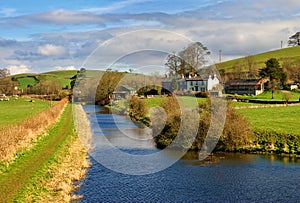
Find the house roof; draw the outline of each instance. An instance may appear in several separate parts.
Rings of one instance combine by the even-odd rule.
[[[198,76],[197,77],[185,78],[178,78],[174,79],[178,82],[191,81],[204,81],[208,80],[208,77],[203,77],[205,78]],[[175,78],[166,78],[161,82],[173,82],[171,81]]]
[[[197,76],[199,77],[193,77],[184,79],[187,81],[205,81],[208,79],[202,79],[204,78]]]
[[[251,86],[258,85],[262,83],[262,80],[260,79],[244,79],[246,80],[240,79],[234,79],[236,80],[231,80],[226,83],[228,85],[246,85]]]
[[[119,89],[123,89],[124,91],[124,89],[128,91],[135,91],[135,89],[127,85],[122,85],[117,88],[119,91]]]

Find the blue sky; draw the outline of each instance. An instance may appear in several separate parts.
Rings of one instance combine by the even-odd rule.
[[[128,54],[125,49],[133,51],[142,48],[163,49],[167,52],[178,51],[187,45],[187,41],[180,39],[179,35],[194,41],[199,41],[210,49],[212,53],[211,58],[213,62],[217,62],[219,50],[222,50],[222,59],[227,60],[243,56],[280,48],[281,40],[286,47],[288,37],[300,30],[300,2],[296,0],[220,0],[216,1],[202,0],[170,1],[148,0],[79,0],[65,1],[43,0],[39,1],[33,0],[0,0],[0,68],[9,68],[13,74],[23,72],[42,72],[59,69],[79,69],[94,50],[106,40],[113,40],[126,33],[146,29],[159,29],[157,33],[150,34],[143,32],[142,36],[129,35],[125,37],[127,41],[119,42],[119,47],[115,47],[113,42],[101,54],[101,68],[103,69],[121,54]],[[140,62],[136,61],[136,64],[128,64],[131,66],[144,65]],[[158,59],[153,65],[158,65]],[[165,33],[172,31],[172,35]]]

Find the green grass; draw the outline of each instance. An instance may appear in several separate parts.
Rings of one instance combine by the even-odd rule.
[[[285,58],[288,58],[292,60],[292,61],[296,59],[295,58],[300,56],[300,46],[297,46],[295,47],[286,48],[268,52],[252,55],[254,60],[257,64],[257,69],[264,67],[266,65],[264,64],[268,59],[273,58],[277,58],[281,64]],[[217,64],[216,65],[218,69],[218,70],[223,69],[227,70],[225,71],[228,72],[232,72],[234,71],[233,68],[235,64],[239,63],[243,64],[245,60],[245,58],[238,58],[240,59],[236,59]],[[246,69],[242,70],[245,71],[246,71]]]
[[[61,83],[62,87],[64,87],[68,86],[70,89],[70,82],[71,82],[70,78],[77,74],[77,70],[63,70],[59,71],[56,71],[48,72],[40,74],[39,79],[40,77],[41,81],[49,80],[52,81],[59,81]]]
[[[187,96],[180,96],[182,97],[178,97],[182,103],[185,107],[193,107],[196,102],[201,103],[207,100],[206,98],[199,98]],[[160,106],[163,101],[168,99],[168,97],[153,97],[155,98],[150,98],[144,99],[149,109],[150,108]]]
[[[243,96],[243,98],[248,99],[265,100],[272,100],[272,95],[271,91],[266,91],[261,94],[256,96]],[[283,96],[284,95],[283,92],[279,90],[274,92],[274,97],[273,101],[284,101]],[[291,95],[291,97],[290,101],[299,101],[300,95],[300,93],[295,91],[289,91]]]
[[[33,77],[21,77],[17,79],[18,83],[19,83],[19,87],[23,89],[27,87],[28,87],[28,85],[34,86],[37,82],[35,78]]]
[[[0,127],[4,127],[10,124],[14,124],[20,122],[26,118],[27,118],[36,114],[37,113],[41,112],[46,109],[50,107],[50,101],[35,99],[33,100],[36,102],[29,102],[30,99],[22,98],[20,98],[16,100],[10,97],[10,101],[0,101]],[[53,100],[52,102],[52,106],[54,104]]]
[[[255,129],[263,130],[274,131],[282,133],[287,133],[300,135],[299,121],[300,115],[300,106],[289,106],[285,107],[264,108],[250,109],[242,109],[236,110],[240,113],[246,116],[249,120],[249,121]]]
[[[14,200],[14,202],[23,202],[26,200],[27,186],[32,184],[36,186],[39,181],[39,178],[33,178],[33,177],[46,175],[45,173],[41,173],[41,170],[50,163],[56,152],[67,137],[73,130],[72,125],[72,118],[71,107],[72,106],[68,105],[65,110],[59,122],[53,127],[49,130],[49,134],[44,139],[40,140],[34,148],[18,158],[14,164],[10,165],[6,172],[0,175],[0,194],[2,201],[7,202]],[[35,184],[34,181],[38,181]]]
[[[77,74],[77,70],[63,70],[59,71],[55,71],[47,72],[43,73],[43,74],[55,76],[59,78],[70,78]]]
[[[60,82],[63,88],[64,88],[68,85],[70,89],[70,82],[71,82],[70,78],[77,74],[77,70],[62,70],[60,71],[54,71],[38,74],[27,73],[14,75],[9,77],[17,79],[20,88],[25,88],[29,85],[34,85],[39,81],[56,81]]]
[[[256,103],[244,102],[230,102],[230,105],[234,107],[238,107],[249,106],[256,106],[267,105],[265,104]]]

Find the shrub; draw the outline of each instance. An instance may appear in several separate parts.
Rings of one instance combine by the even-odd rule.
[[[158,148],[164,148],[172,143],[178,133],[179,127],[180,129],[181,116],[180,107],[175,97],[169,97],[168,99],[163,101],[161,105],[165,112],[166,116],[166,120],[163,120],[164,118],[158,115],[155,115],[155,117],[152,123],[153,131],[153,135],[155,135],[154,140]],[[161,130],[159,124],[165,122],[165,126]]]
[[[148,113],[148,109],[147,109],[145,101],[142,100],[135,96],[132,96],[129,102],[129,114],[132,119],[136,121],[143,121],[141,122],[145,123],[145,118],[146,118]]]
[[[154,130],[155,134],[161,131],[154,139],[155,142],[159,148],[163,148],[169,145],[173,142],[176,137],[181,126],[179,125],[183,125],[183,130],[187,133],[181,133],[179,134],[191,135],[191,131],[197,133],[196,136],[185,137],[179,138],[178,142],[173,144],[178,147],[186,149],[188,147],[192,150],[200,150],[207,136],[208,131],[211,124],[211,107],[208,102],[202,103],[199,105],[200,113],[199,118],[194,118],[193,110],[189,109],[190,110],[185,109],[186,113],[182,115],[177,101],[174,97],[169,99],[164,101],[162,105],[167,115],[166,123],[164,129],[156,129],[154,124]],[[240,148],[244,148],[247,144],[250,144],[253,139],[252,135],[252,129],[249,123],[246,118],[239,114],[234,111],[236,110],[229,108],[227,112],[226,120],[223,133],[220,138],[218,145],[218,149],[225,149],[230,151],[239,150]],[[191,117],[183,122],[181,121],[183,115]],[[198,124],[198,128],[197,131],[193,131]],[[161,120],[157,119],[156,123],[162,122]],[[191,142],[190,138],[193,138],[192,145],[190,145]],[[195,124],[194,121],[199,121],[199,123]]]
[[[220,146],[224,145],[226,149],[230,150],[231,151],[237,150],[240,148],[242,148],[247,145],[250,144],[253,139],[252,129],[250,124],[247,119],[243,115],[239,114],[231,107],[227,107],[226,119],[224,128],[222,136],[220,138],[219,146]]]
[[[199,92],[195,93],[195,95],[196,97],[207,98],[209,97],[209,92],[205,91],[207,92]]]

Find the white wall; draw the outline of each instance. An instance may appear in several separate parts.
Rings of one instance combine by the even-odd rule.
[[[213,80],[211,75],[210,74],[208,80],[207,85],[207,90],[210,91],[214,88],[213,87],[217,85],[218,83],[219,85],[219,81],[217,77],[216,76],[215,74]]]

